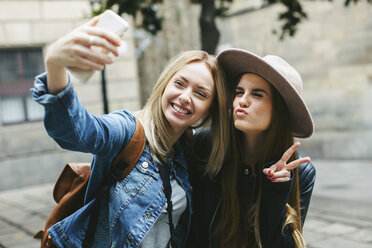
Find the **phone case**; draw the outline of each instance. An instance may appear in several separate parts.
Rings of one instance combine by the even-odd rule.
[[[106,10],[99,18],[99,19],[96,25],[97,27],[101,27],[106,29],[117,34],[121,38],[127,30],[129,26],[129,24],[122,18],[114,12],[111,10]],[[73,70],[69,69],[70,73],[81,82],[85,82],[89,80],[94,73],[95,72],[94,70],[90,71],[85,71]],[[99,47],[92,46],[91,49],[95,50],[98,52],[105,52],[104,50]]]

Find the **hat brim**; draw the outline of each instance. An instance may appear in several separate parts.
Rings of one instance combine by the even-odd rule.
[[[306,105],[301,97],[288,81],[276,70],[272,66],[267,63],[260,57],[247,51],[239,49],[227,49],[220,53],[217,58],[221,66],[225,73],[226,79],[226,83],[230,93],[232,94],[234,85],[238,79],[238,77],[244,73],[253,73],[259,75],[267,81],[277,90],[284,100],[289,111],[293,132],[293,136],[300,138],[306,138],[312,135],[314,127],[313,121],[310,113]]]

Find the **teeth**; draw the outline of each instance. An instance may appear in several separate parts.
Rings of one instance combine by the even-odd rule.
[[[173,105],[174,109],[181,113],[186,114],[189,112],[185,110],[178,107],[177,105]]]

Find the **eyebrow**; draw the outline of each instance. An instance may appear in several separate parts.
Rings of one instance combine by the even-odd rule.
[[[257,92],[255,93],[259,92],[266,93],[264,94],[269,95],[267,91],[261,88],[255,88],[251,90],[253,91],[251,92]],[[238,86],[237,85],[236,90],[244,90],[242,91],[246,90],[242,87]]]
[[[268,92],[263,89],[259,88],[256,88],[251,91],[253,92],[261,92],[266,94],[267,96],[268,94]]]
[[[212,95],[212,90],[210,90],[210,89],[203,86],[199,86],[196,88],[199,88],[201,90],[208,91],[210,95],[211,93]]]
[[[200,85],[197,86],[198,89],[207,91],[211,94],[212,94],[212,90],[210,90],[210,89]],[[178,77],[182,78],[180,79],[186,82],[189,83],[189,80],[185,77],[181,75]]]
[[[180,77],[182,80],[187,82],[188,84],[189,82],[189,80],[185,77],[181,75]]]

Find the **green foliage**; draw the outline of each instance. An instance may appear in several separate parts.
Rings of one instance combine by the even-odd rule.
[[[99,2],[99,7],[93,10],[91,14],[96,15],[101,13],[106,9],[117,9],[118,14],[126,13],[136,18],[140,15],[140,26],[150,33],[156,35],[162,28],[162,18],[158,16],[157,4],[162,3],[162,0],[91,0],[91,2]],[[281,27],[280,39],[282,40],[287,36],[294,36],[297,30],[298,25],[300,24],[302,20],[307,19],[307,14],[303,9],[300,0],[266,0],[265,7],[272,4],[278,3],[283,4],[287,9],[283,12],[279,13],[278,20],[283,23]],[[234,0],[216,0],[216,7],[215,8],[216,16],[223,16],[229,9],[229,5]],[[349,6],[352,2],[355,4],[362,0],[345,0],[345,6]],[[188,0],[192,3],[201,4],[204,0]],[[367,2],[372,3],[372,0],[367,0]],[[334,0],[327,0],[332,2]]]
[[[361,0],[345,0],[344,4],[346,7],[349,6],[352,1],[354,4],[355,4],[359,2]],[[372,0],[367,0],[368,3],[372,3]],[[328,0],[329,2],[333,2],[333,0]]]
[[[278,20],[283,23],[281,27],[280,40],[283,40],[287,36],[294,36],[296,33],[298,25],[305,19],[307,19],[307,14],[303,9],[300,0],[266,0],[266,4],[261,5],[265,7],[269,5],[279,3],[285,6],[286,10],[283,12],[279,13]],[[232,0],[219,0],[220,4],[216,11],[218,16],[222,16],[228,11],[228,7],[224,3],[228,2],[232,2]],[[352,1],[355,4],[362,0],[345,0],[344,5],[348,7]],[[367,0],[368,3],[372,3],[372,0]],[[192,0],[197,2],[203,0]],[[332,2],[334,0],[328,0]],[[276,33],[276,31],[273,32]]]
[[[105,6],[103,5],[99,5],[99,7],[92,10],[92,14],[91,12],[92,17],[95,16],[96,16],[104,12],[105,10]]]
[[[100,1],[98,8],[92,10],[92,14],[97,15],[101,13],[107,9],[116,9],[118,14],[120,15],[124,13],[131,15],[134,18],[141,18],[140,26],[150,33],[156,35],[162,28],[162,18],[158,16],[156,5],[162,2],[162,0],[107,0],[103,1]]]
[[[297,26],[302,20],[307,18],[307,14],[303,11],[301,4],[296,0],[282,0],[281,3],[287,7],[286,11],[280,13],[278,19],[285,22],[282,26],[282,31],[280,37],[281,41],[285,36],[287,33],[289,36],[293,36],[296,32],[297,30]]]
[[[345,0],[345,1],[344,5],[347,6],[349,6],[351,2],[355,2],[353,3],[355,4],[361,0]],[[372,3],[372,0],[367,0],[368,3]],[[330,0],[332,1],[334,0]]]

